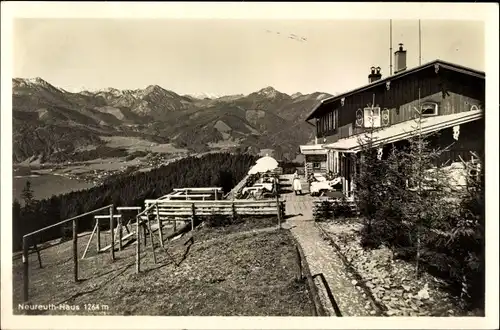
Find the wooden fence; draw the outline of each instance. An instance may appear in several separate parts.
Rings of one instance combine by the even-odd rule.
[[[78,220],[84,217],[109,210],[109,216],[111,224],[111,229],[114,226],[113,205],[110,205],[88,212],[79,215],[29,233],[23,236],[23,253],[22,257],[23,267],[23,299],[26,303],[29,299],[29,260],[28,255],[29,249],[33,242],[32,238],[49,229],[72,222],[72,230],[73,234],[72,239],[73,244],[72,248],[73,254],[73,274],[75,283],[79,281],[78,270],[78,234],[77,230],[78,226]],[[115,261],[114,248],[111,249],[111,259]],[[113,231],[111,231],[111,241],[113,246],[114,242]]]
[[[159,200],[146,200],[145,203],[147,209],[150,205],[157,204],[157,212],[160,218],[164,219],[179,218],[190,218],[198,216],[203,216],[222,215],[226,216],[249,215],[276,215],[281,218],[284,213],[284,201],[274,200],[260,200],[256,201],[248,200],[238,200],[190,201],[177,201],[163,199]]]
[[[345,215],[349,214],[352,215],[356,215],[358,214],[355,202],[352,200],[345,200],[333,198],[323,198],[314,200],[313,205],[313,216],[315,221],[320,221],[334,218],[338,213]]]

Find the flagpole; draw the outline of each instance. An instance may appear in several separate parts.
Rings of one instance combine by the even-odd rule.
[[[419,67],[421,64],[421,21],[419,18]]]
[[[393,57],[392,52],[392,19],[390,19],[390,55],[389,53],[390,57],[390,75],[392,75],[392,67],[393,69],[392,60],[392,55]]]

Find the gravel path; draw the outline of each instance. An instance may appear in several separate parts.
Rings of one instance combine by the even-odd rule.
[[[293,193],[289,193],[282,196],[286,202],[286,213],[287,221],[284,225],[284,228],[289,228],[301,246],[303,250],[313,276],[322,273],[326,279],[336,302],[343,316],[372,316],[376,314],[373,304],[350,277],[346,270],[341,258],[338,256],[336,251],[323,238],[320,231],[316,226],[313,220],[312,213],[313,199],[309,194],[297,196]],[[321,299],[326,311],[332,316],[335,316],[334,308],[327,295],[325,287],[317,277],[315,280]],[[291,184],[292,175],[283,175],[281,178],[285,184]]]

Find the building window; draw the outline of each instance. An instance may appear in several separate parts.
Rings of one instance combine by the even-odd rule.
[[[421,105],[421,109],[422,115],[423,117],[436,116],[438,115],[438,104],[436,103],[430,102],[426,102]]]
[[[321,169],[321,163],[319,162],[313,162],[313,169],[317,170]]]

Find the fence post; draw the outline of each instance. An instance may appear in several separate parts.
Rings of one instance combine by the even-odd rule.
[[[110,226],[111,244],[111,258],[113,262],[115,259],[115,254],[114,247],[115,249],[114,240],[115,240],[114,233],[114,223],[113,210],[113,206],[111,206],[109,210],[110,218]]]
[[[27,302],[29,298],[28,289],[29,291],[29,271],[28,250],[28,241],[27,237],[23,237],[23,242],[22,240],[23,248],[23,254],[22,258],[23,264],[23,294],[24,302]]]
[[[146,231],[147,227],[146,222],[144,222],[141,227],[142,227],[143,236],[144,240],[144,246],[147,246],[147,233]],[[146,214],[146,220],[149,221],[150,212],[149,210]]]
[[[158,227],[160,242],[160,244],[163,249],[164,245],[163,239],[162,226],[162,219],[160,218],[158,205],[157,203],[155,207],[156,209],[156,213],[159,229]]]
[[[78,282],[78,265],[77,238],[77,219],[74,219],[73,222],[73,253],[74,273],[74,281],[77,282]]]
[[[236,213],[235,204],[233,200],[232,207],[232,216],[233,220],[232,218],[233,222],[234,222],[236,218]]]
[[[99,253],[101,249],[101,243],[100,238],[101,240],[100,233],[100,227],[99,218],[96,218],[94,217],[96,221],[96,226],[97,226],[96,230],[97,240],[97,253]]]
[[[34,248],[37,254],[38,261],[39,263],[39,267],[42,268],[43,268],[41,259],[40,250],[38,248],[36,243],[34,243]]]
[[[151,247],[153,256],[154,263],[156,264],[157,261],[156,258],[154,243],[152,231],[151,225],[149,217],[148,216],[147,225],[148,229],[151,243]]]
[[[192,212],[191,223],[191,230],[194,231],[194,226],[195,210],[195,205],[193,202],[191,205]]]
[[[122,251],[122,236],[123,238],[122,231],[122,218],[121,211],[118,212],[120,216],[119,215],[117,222],[118,220],[118,229],[119,247],[119,251]]]
[[[136,217],[136,273],[138,274],[140,271],[140,226],[139,221],[140,223],[140,219],[139,215],[137,216]]]
[[[276,203],[278,222],[278,226],[280,229],[282,228],[281,223],[281,210],[279,196],[278,177],[275,177],[275,181],[276,199]]]

